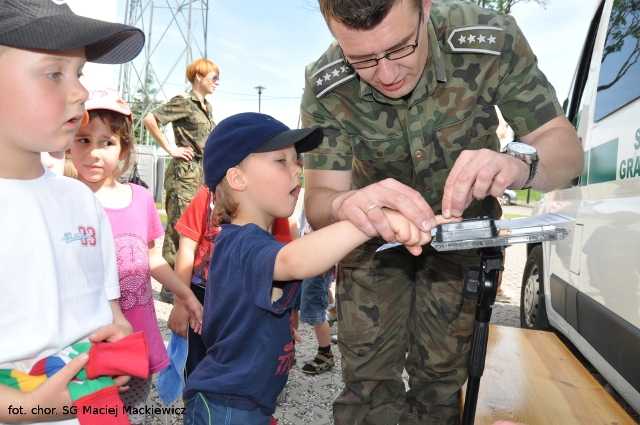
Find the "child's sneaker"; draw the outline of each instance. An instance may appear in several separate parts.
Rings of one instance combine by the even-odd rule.
[[[278,425],[278,423],[277,419],[272,417],[270,421],[270,425]]]
[[[325,354],[318,352],[315,359],[306,363],[302,368],[301,371],[306,374],[312,375],[316,375],[320,374],[333,367],[335,363],[334,355],[330,352]]]

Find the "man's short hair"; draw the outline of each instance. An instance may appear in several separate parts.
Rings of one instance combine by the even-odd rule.
[[[358,30],[370,30],[379,24],[388,14],[391,8],[402,0],[318,0],[320,10],[329,26],[332,19],[342,24],[351,29]],[[412,2],[418,12],[423,6],[423,0],[405,0]]]
[[[209,73],[214,72],[219,75],[219,69],[217,65],[211,61],[206,59],[201,58],[195,60],[188,65],[186,71],[186,76],[189,82],[192,84],[194,83],[196,75],[198,74],[204,77],[208,75]]]

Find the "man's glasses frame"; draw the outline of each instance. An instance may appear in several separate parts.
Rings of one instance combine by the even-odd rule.
[[[361,61],[350,63],[347,59],[341,47],[340,48],[346,66],[356,69],[365,69],[377,66],[380,60],[385,59],[392,61],[401,59],[414,53],[418,45],[418,41],[420,33],[420,29],[423,18],[422,10],[419,15],[419,20],[415,39],[413,44],[408,45],[392,51],[379,58],[377,57]]]
[[[215,74],[212,76],[208,76],[204,77],[207,78],[214,82],[219,82],[220,80],[219,75]]]

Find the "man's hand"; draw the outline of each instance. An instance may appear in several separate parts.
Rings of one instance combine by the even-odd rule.
[[[192,148],[190,147],[177,147],[170,149],[169,154],[174,158],[178,158],[190,161],[194,158],[194,152]]]
[[[331,209],[337,211],[337,220],[348,220],[369,237],[374,237],[379,235],[388,242],[396,241],[396,235],[387,218],[380,208],[384,207],[398,211],[412,222],[416,227],[424,232],[429,233],[432,227],[437,225],[434,213],[429,205],[418,192],[393,179],[387,179],[359,190],[347,192],[335,199]]]
[[[526,182],[530,170],[524,162],[512,156],[485,149],[480,150],[467,150],[462,152],[456,161],[446,181],[442,203],[442,214],[444,218],[461,217],[464,211],[474,199],[483,199],[489,195],[497,197],[501,196],[508,187],[522,187]]]
[[[474,151],[463,151],[456,161],[446,182],[442,204],[444,218],[460,217],[474,198],[482,199],[489,195],[500,197],[506,188],[521,189],[528,179],[530,170],[529,166],[515,157],[485,149]],[[540,158],[536,175],[530,185],[538,190],[549,191],[562,186],[581,173],[584,159],[582,146],[574,128],[564,115],[560,115],[528,134],[519,138],[521,142],[535,147]]]

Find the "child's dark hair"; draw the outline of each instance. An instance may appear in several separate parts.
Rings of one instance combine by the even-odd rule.
[[[103,109],[95,109],[89,111],[89,118],[91,120],[97,117],[104,123],[109,126],[111,132],[119,137],[121,147],[120,158],[120,162],[113,172],[111,177],[117,181],[130,167],[133,155],[136,153],[136,141],[131,122],[129,117],[114,111]]]

